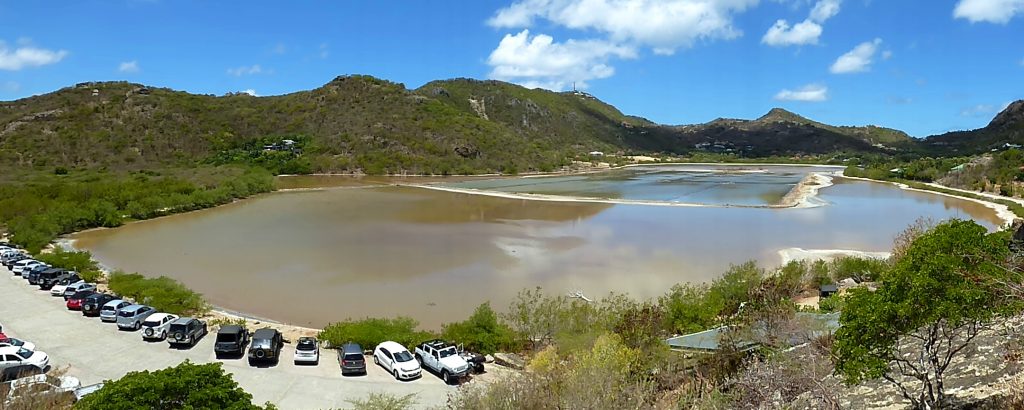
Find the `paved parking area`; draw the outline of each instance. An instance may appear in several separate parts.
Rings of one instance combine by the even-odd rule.
[[[292,361],[294,346],[285,344],[280,363],[273,367],[251,368],[245,358],[218,360],[213,353],[214,334],[204,337],[194,348],[183,350],[171,349],[166,342],[144,342],[139,332],[120,331],[113,323],[103,323],[98,318],[84,317],[80,312],[67,310],[62,299],[28,285],[25,280],[0,267],[0,321],[7,335],[34,342],[38,350],[49,354],[53,368],[67,368],[67,373],[80,379],[86,385],[109,379],[118,379],[131,370],[156,370],[176,365],[187,359],[196,363],[223,362],[225,368],[244,389],[253,395],[255,403],[271,402],[284,409],[346,408],[349,400],[364,398],[372,392],[384,392],[399,395],[416,394],[418,407],[426,408],[445,405],[449,394],[458,390],[428,373],[416,380],[405,382],[398,381],[367,359],[368,375],[341,377],[335,350],[322,350],[319,366],[295,365]]]

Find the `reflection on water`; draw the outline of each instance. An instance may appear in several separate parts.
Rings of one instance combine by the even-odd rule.
[[[917,218],[974,218],[991,228],[999,223],[991,210],[979,204],[941,196],[900,190],[889,185],[838,180],[820,194],[831,205],[808,209],[702,208],[531,201],[444,192],[412,187],[363,187],[274,193],[218,208],[78,234],[79,246],[89,249],[107,266],[154,275],[168,275],[205,294],[215,305],[300,325],[318,326],[348,317],[408,315],[431,327],[466,317],[477,304],[490,300],[498,310],[506,306],[520,289],[540,286],[555,294],[580,289],[593,297],[612,291],[629,293],[638,297],[656,297],[678,282],[712,280],[730,265],[755,258],[770,266],[778,263],[777,249],[788,248],[889,250],[893,236]]]

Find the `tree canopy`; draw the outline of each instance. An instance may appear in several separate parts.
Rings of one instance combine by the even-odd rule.
[[[130,372],[119,380],[106,382],[101,389],[85,397],[75,405],[75,409],[151,409],[155,410],[168,409],[213,409],[256,410],[264,408],[251,404],[252,396],[241,388],[230,375],[224,372],[221,363],[197,364],[186,361],[176,366],[156,371]]]
[[[837,372],[851,384],[882,377],[894,384],[915,408],[938,408],[945,402],[944,375],[955,357],[963,352],[986,323],[1009,307],[992,281],[1004,272],[1001,263],[1008,256],[1008,235],[1004,232],[988,233],[986,229],[972,221],[953,220],[939,225],[916,238],[892,268],[882,274],[880,287],[875,291],[861,288],[851,291],[841,317],[842,326],[836,333],[834,348]],[[907,384],[909,379],[920,383]]]

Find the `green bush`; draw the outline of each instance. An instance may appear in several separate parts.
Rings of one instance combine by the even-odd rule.
[[[83,280],[87,282],[96,282],[102,275],[102,273],[88,251],[68,251],[58,248],[54,252],[39,254],[36,259],[52,266],[68,270],[76,271]]]
[[[350,400],[347,402],[351,405],[353,410],[403,410],[412,408],[416,403],[416,394],[411,394],[400,396],[383,393],[370,393],[366,398]]]
[[[156,278],[147,278],[137,273],[128,274],[123,272],[114,272],[109,275],[108,284],[111,291],[119,295],[133,299],[138,303],[149,305],[160,311],[180,315],[201,315],[208,311],[210,307],[199,293],[192,291],[176,280],[163,276]]]
[[[87,410],[96,409],[216,409],[255,410],[265,408],[251,404],[252,395],[244,391],[232,377],[222,369],[222,363],[194,364],[187,360],[177,366],[155,371],[130,372],[117,381],[106,381],[101,389],[85,397],[74,405],[75,409]],[[266,408],[275,408],[268,404]]]
[[[512,329],[498,320],[498,317],[488,302],[478,306],[472,315],[464,321],[443,325],[442,337],[450,342],[464,344],[467,349],[483,354],[490,354],[500,351],[508,351],[515,350],[518,346],[517,339]]]
[[[318,339],[326,341],[332,346],[340,346],[348,342],[356,342],[366,349],[372,349],[378,344],[385,341],[393,341],[408,347],[412,347],[419,343],[436,337],[434,333],[417,330],[419,324],[416,320],[406,317],[399,317],[395,318],[367,318],[359,320],[348,320],[327,325],[318,335]]]

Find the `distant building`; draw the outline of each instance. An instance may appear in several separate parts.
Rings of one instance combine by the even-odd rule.
[[[805,343],[809,340],[833,333],[840,327],[839,320],[840,314],[836,312],[826,314],[806,312],[797,312],[795,318],[806,325],[807,332],[797,332],[788,336],[786,344],[793,346]],[[673,337],[664,341],[674,350],[689,352],[711,353],[720,349],[725,335],[728,330],[727,326],[722,326],[700,332]],[[734,347],[745,352],[755,349],[759,343],[751,340],[739,340]],[[755,333],[764,331],[754,329]]]

